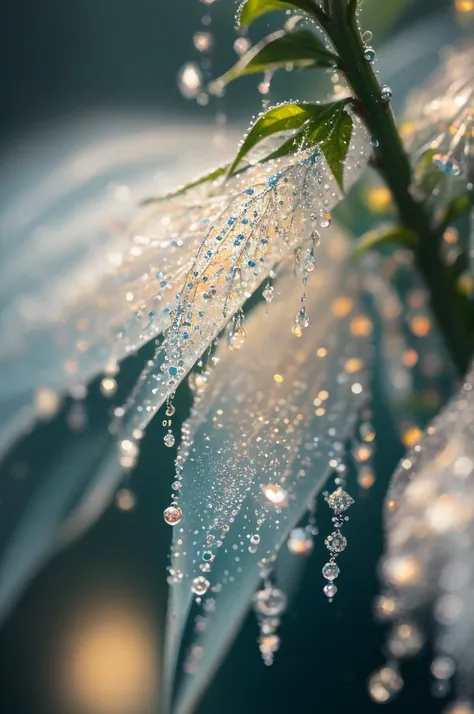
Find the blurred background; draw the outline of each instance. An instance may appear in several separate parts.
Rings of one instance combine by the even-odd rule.
[[[19,222],[24,198],[38,190],[72,150],[86,154],[91,147],[103,149],[107,158],[83,180],[70,168],[69,180],[77,179],[86,197],[106,195],[112,185],[125,185],[137,172],[133,151],[134,141],[146,133],[151,151],[142,150],[140,164],[151,171],[160,169],[160,131],[184,127],[190,147],[201,123],[210,126],[209,137],[225,141],[224,114],[227,118],[230,151],[235,145],[236,133],[262,105],[254,77],[235,84],[224,97],[203,107],[181,95],[175,78],[183,63],[200,59],[191,39],[194,33],[204,29],[215,36],[210,74],[217,76],[235,62],[234,0],[207,3],[199,0],[79,0],[38,2],[18,0],[0,8],[0,46],[3,57],[2,108],[0,115],[0,214],[11,218],[0,223],[0,256],[7,270],[11,256],[27,255],[33,235],[28,222]],[[150,714],[158,712],[160,665],[167,589],[166,570],[170,533],[162,518],[173,470],[173,452],[163,446],[161,428],[156,422],[148,431],[137,468],[104,515],[81,540],[56,555],[27,588],[0,629],[0,712],[7,714]],[[350,546],[341,561],[340,593],[330,607],[323,596],[320,570],[326,554],[321,538],[308,561],[301,587],[281,627],[282,644],[272,668],[263,667],[256,643],[257,625],[251,616],[199,707],[199,714],[273,712],[291,712],[303,706],[327,714],[375,712],[379,708],[366,695],[366,677],[382,662],[383,628],[372,620],[372,602],[377,590],[376,569],[382,546],[381,503],[390,473],[402,452],[387,415],[375,403],[377,430],[381,437],[376,458],[377,482],[370,491],[360,494],[346,533]],[[400,108],[407,93],[435,67],[438,49],[462,33],[450,0],[363,0],[364,29],[373,30],[380,74],[394,89],[394,105]],[[74,404],[69,399],[61,414],[12,447],[1,470],[0,522],[18,512],[32,489],[46,477],[52,451],[64,437],[64,420]],[[407,669],[405,691],[385,709],[390,713],[439,712],[444,704],[430,695],[428,658],[424,655]],[[312,75],[280,74],[272,86],[270,100],[315,96]],[[92,430],[110,408],[95,380],[81,404],[81,413]],[[122,369],[116,403],[137,376],[146,353],[128,360]],[[191,397],[184,385],[175,401],[181,420],[187,416]],[[70,209],[61,198],[55,209],[66,226]],[[166,160],[178,163],[185,179],[188,156],[182,153]],[[267,19],[251,29],[254,40],[269,29]],[[322,508],[320,530],[328,530]],[[212,129],[218,113],[220,129]],[[132,151],[120,153],[126,142]]]

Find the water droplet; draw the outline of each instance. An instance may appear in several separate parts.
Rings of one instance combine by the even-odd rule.
[[[197,63],[189,62],[182,66],[178,73],[178,87],[183,96],[188,99],[193,99],[197,97],[200,92],[202,83],[202,75]]]
[[[193,593],[199,596],[205,595],[210,586],[210,582],[203,576],[199,576],[194,578],[192,582],[191,588]]]
[[[240,56],[242,55],[250,49],[252,45],[249,39],[245,37],[240,37],[235,40],[233,47],[235,52]]]
[[[280,485],[276,484],[268,484],[264,486],[263,485],[262,490],[265,497],[270,503],[277,506],[281,506],[286,505],[287,493]]]
[[[339,553],[344,551],[347,546],[347,540],[340,531],[333,531],[325,540],[325,544],[329,551],[333,553]]]
[[[376,55],[375,51],[372,47],[368,46],[369,47],[366,47],[363,54],[364,58],[369,64],[373,64],[375,61]]]
[[[336,563],[332,562],[328,562],[323,566],[322,571],[323,576],[328,580],[332,581],[337,578],[340,573],[340,570]]]
[[[330,226],[332,221],[332,217],[331,213],[327,212],[323,215],[323,216],[320,221],[320,225],[322,228],[326,228]]]
[[[242,327],[238,327],[230,333],[229,337],[228,342],[229,349],[235,351],[239,350],[244,343],[246,336],[246,330]]]
[[[175,438],[170,429],[165,436],[163,440],[165,445],[170,448],[174,446],[175,442]]]
[[[193,38],[193,42],[196,49],[200,52],[206,52],[212,48],[213,42],[213,35],[209,32],[202,31],[194,33]]]
[[[170,417],[174,415],[176,410],[173,404],[171,404],[171,403],[167,405],[166,410],[166,416]]]
[[[370,143],[372,147],[377,148],[379,147],[379,141],[374,137],[373,136],[370,140]]]
[[[266,617],[272,617],[280,615],[286,610],[287,600],[285,594],[277,588],[269,587],[259,591],[255,594],[253,599],[254,609],[257,614]]]
[[[433,156],[432,161],[437,168],[444,173],[451,175],[456,176],[460,175],[461,169],[459,165],[456,160],[447,154],[442,154],[438,153]]]
[[[183,515],[182,511],[180,507],[175,505],[170,505],[165,509],[164,514],[164,519],[167,524],[173,526],[179,524],[182,519]]]
[[[369,29],[362,34],[362,40],[366,43],[370,42],[372,40],[373,34]]]
[[[305,257],[303,263],[303,267],[305,271],[310,272],[314,271],[316,264],[315,258],[313,253],[309,252]]]
[[[381,89],[381,97],[384,102],[385,102],[389,101],[392,97],[392,92],[391,88],[387,85],[383,85]]]
[[[303,528],[296,528],[291,531],[287,545],[290,552],[296,555],[309,555],[313,549],[313,541],[310,534]]]
[[[336,594],[338,589],[336,585],[332,583],[325,585],[323,589],[324,593],[328,598],[332,599]]]
[[[274,289],[272,285],[269,284],[268,283],[263,291],[263,296],[267,303],[271,303],[274,297]]]

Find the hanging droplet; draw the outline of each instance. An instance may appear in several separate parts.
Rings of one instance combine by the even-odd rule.
[[[175,438],[171,430],[168,430],[167,434],[165,435],[163,440],[165,445],[170,448],[174,446],[175,442]]]
[[[379,146],[379,140],[374,137],[373,136],[370,140],[370,143],[373,148],[378,148]]]
[[[335,562],[328,562],[323,566],[322,571],[323,576],[328,580],[331,581],[335,579],[339,576],[340,572],[339,568]]]
[[[457,176],[461,174],[461,169],[459,165],[456,160],[447,154],[442,154],[438,153],[433,156],[432,161],[435,166],[441,171],[449,175]]]
[[[383,85],[381,89],[381,98],[384,102],[388,102],[392,97],[392,92],[391,88],[387,85]]]
[[[376,56],[375,50],[371,47],[367,46],[364,51],[363,55],[365,60],[370,64],[372,64],[375,62]]]
[[[316,261],[313,253],[312,252],[308,252],[303,261],[303,269],[307,272],[313,272],[316,267]]]
[[[178,88],[183,96],[188,99],[193,99],[197,97],[200,92],[202,83],[202,75],[197,63],[189,62],[182,66],[178,73]]]
[[[229,349],[235,351],[240,349],[244,343],[246,336],[246,330],[242,327],[238,327],[232,331],[229,335],[228,344]]]
[[[182,511],[180,507],[176,505],[170,505],[165,509],[164,514],[164,519],[167,524],[173,526],[179,524],[182,519],[183,515]]]
[[[240,56],[242,55],[250,49],[252,45],[249,39],[245,37],[240,37],[235,40],[233,45],[234,51]]]
[[[286,610],[287,600],[285,595],[280,589],[269,587],[256,592],[253,599],[254,610],[257,614],[266,617],[274,617],[282,614]]]
[[[114,395],[117,390],[117,381],[112,377],[105,377],[101,382],[100,386],[100,390],[103,396],[110,397]]]
[[[203,576],[199,576],[194,578],[192,582],[191,589],[194,594],[201,596],[206,593],[210,586],[210,582]]]
[[[171,417],[174,415],[176,410],[173,404],[169,403],[168,402],[166,409],[166,416]]]
[[[287,546],[290,552],[296,555],[308,555],[312,552],[314,545],[311,535],[303,528],[296,528],[291,531],[288,541]]]
[[[205,52],[209,51],[212,47],[213,41],[213,35],[209,32],[202,31],[194,33],[193,38],[193,42],[196,49],[200,52]]]
[[[336,585],[332,583],[325,585],[323,589],[324,594],[330,599],[332,599],[336,594],[338,589]]]
[[[267,303],[271,303],[274,297],[274,289],[272,285],[268,283],[265,287],[263,291],[263,296]]]
[[[273,659],[274,653],[278,650],[280,643],[280,639],[278,635],[274,634],[270,634],[268,635],[264,635],[259,638],[259,648],[263,658],[265,664],[269,666],[273,663]]]
[[[347,546],[347,540],[340,531],[333,531],[325,540],[325,544],[329,551],[335,553],[339,553],[344,551]]]
[[[322,217],[320,221],[320,225],[322,228],[326,228],[330,226],[332,221],[332,216],[330,212],[326,212]]]
[[[340,487],[331,493],[327,500],[328,503],[331,508],[336,511],[342,512],[348,509],[354,502],[350,495],[346,492]]]
[[[371,41],[373,36],[373,34],[369,29],[362,34],[362,39],[364,43],[367,43]]]

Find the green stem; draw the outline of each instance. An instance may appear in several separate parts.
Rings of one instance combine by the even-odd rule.
[[[441,236],[431,225],[431,220],[424,206],[412,194],[412,170],[388,103],[382,100],[380,87],[372,67],[363,56],[364,46],[354,19],[347,11],[347,0],[333,0],[331,21],[327,23],[325,29],[341,60],[341,68],[356,98],[356,107],[372,138],[378,143],[375,153],[376,165],[391,192],[403,225],[418,235],[417,247],[415,251],[415,260],[429,290],[432,309],[440,329],[444,335],[447,347],[460,374],[464,374],[468,368],[473,349],[470,325],[471,317],[444,265],[441,254]]]

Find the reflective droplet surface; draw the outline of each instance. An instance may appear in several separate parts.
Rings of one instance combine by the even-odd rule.
[[[172,432],[169,430],[166,435],[165,435],[163,440],[165,445],[170,448],[174,446],[175,442],[175,438]]]
[[[174,505],[170,505],[165,509],[164,514],[164,519],[167,524],[173,526],[177,525],[182,519],[183,515],[182,511],[179,507]]]
[[[391,89],[388,85],[384,85],[381,89],[381,97],[383,101],[388,101],[392,98],[392,94],[393,94]]]
[[[285,594],[277,588],[269,587],[259,591],[255,594],[253,599],[254,609],[257,614],[266,617],[272,617],[280,615],[286,610],[287,600]]]
[[[298,555],[308,555],[312,552],[314,545],[311,535],[303,528],[296,528],[291,531],[287,546],[291,553]]]
[[[373,64],[375,62],[376,54],[373,48],[369,46],[367,47],[366,47],[363,54],[365,59],[369,64]]]
[[[191,588],[193,593],[199,596],[205,595],[210,586],[210,582],[203,576],[199,576],[194,578],[192,582]]]
[[[338,577],[340,570],[336,563],[332,562],[328,562],[323,566],[322,571],[323,576],[328,580],[332,581]]]
[[[441,171],[449,175],[455,176],[459,176],[461,172],[461,168],[456,160],[447,154],[438,153],[433,156],[432,161],[435,166]]]

